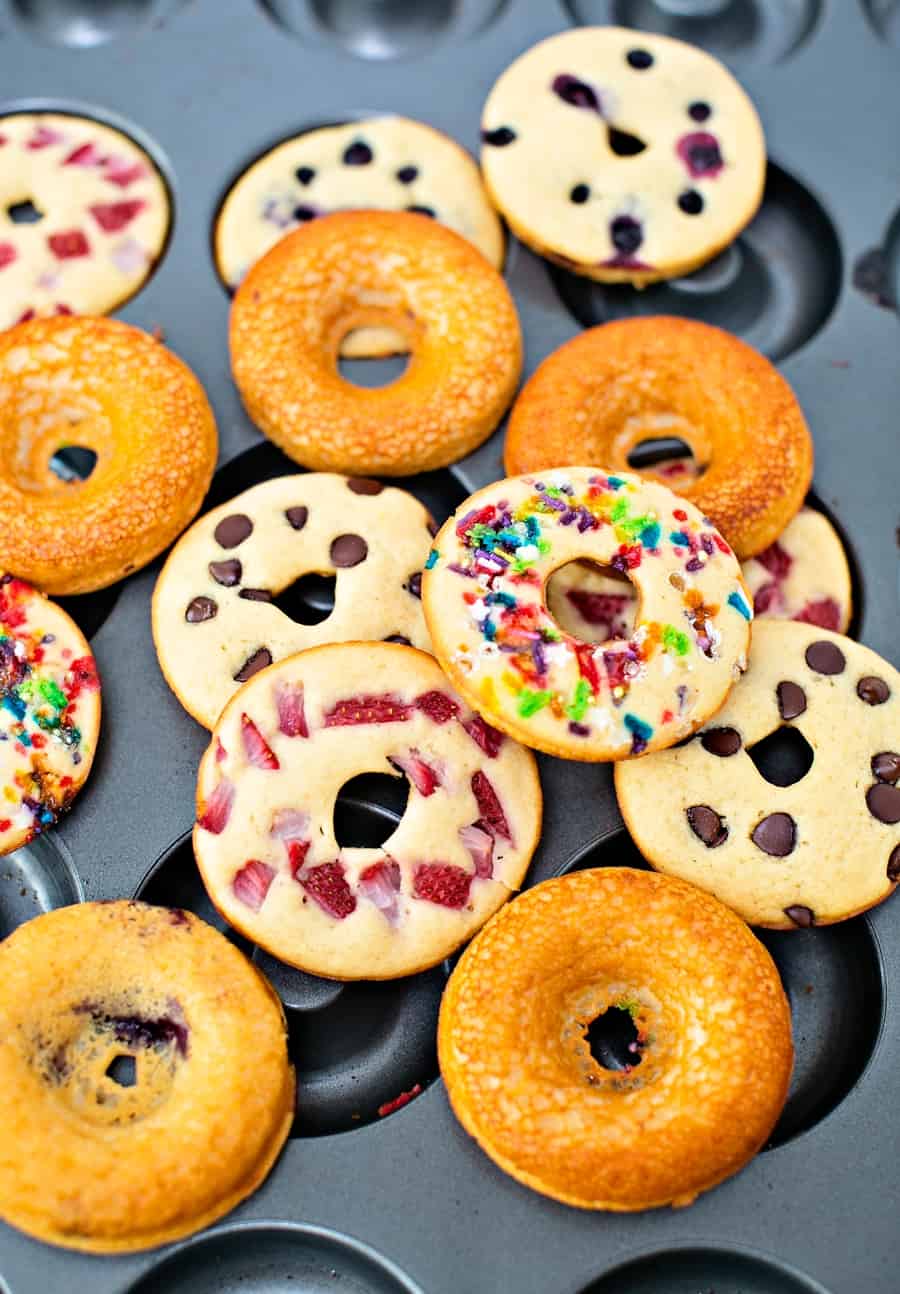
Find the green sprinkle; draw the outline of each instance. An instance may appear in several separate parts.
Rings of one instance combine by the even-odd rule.
[[[666,624],[662,631],[662,642],[665,650],[684,657],[690,650],[691,645],[688,635],[671,624]]]
[[[548,691],[535,691],[525,687],[519,694],[518,714],[524,718],[528,718],[535,714],[547,705],[552,698],[552,693]]]
[[[627,519],[630,508],[627,498],[623,497],[616,500],[610,512],[610,519],[613,524],[619,524],[623,522]]]
[[[537,545],[539,552],[543,555],[549,553],[551,548],[550,541],[544,538],[538,538]]]
[[[572,721],[581,722],[585,715],[592,696],[590,685],[584,678],[580,678],[575,687],[572,701],[566,706],[566,714]]]
[[[39,691],[44,700],[54,707],[57,711],[64,710],[68,703],[65,694],[53,679],[42,679],[38,686]]]

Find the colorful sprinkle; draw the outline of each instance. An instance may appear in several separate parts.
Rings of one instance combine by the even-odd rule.
[[[745,620],[750,621],[752,618],[752,611],[744,598],[739,591],[735,591],[730,594],[727,600],[729,605],[733,607]]]

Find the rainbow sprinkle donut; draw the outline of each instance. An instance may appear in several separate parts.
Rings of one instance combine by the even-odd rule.
[[[598,468],[574,467],[502,480],[474,494],[440,530],[428,560],[422,588],[424,609],[435,652],[454,685],[485,719],[530,747],[563,757],[587,761],[617,760],[668,747],[690,734],[718,709],[746,667],[753,612],[737,559],[728,544],[695,507],[660,485],[627,473],[610,474]],[[570,562],[586,559],[627,576],[637,588],[639,604],[631,637],[599,644],[585,642],[563,631],[547,610],[546,587],[550,574]]]

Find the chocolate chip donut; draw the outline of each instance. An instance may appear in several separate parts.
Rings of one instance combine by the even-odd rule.
[[[97,745],[101,711],[100,684],[94,657],[79,628],[62,609],[24,582],[8,574],[0,574],[0,854],[8,854],[49,828],[70,805],[89,775]]]
[[[499,1168],[535,1191],[579,1208],[631,1211],[669,1205],[682,1206],[740,1170],[767,1141],[786,1099],[793,1058],[789,1007],[771,957],[743,923],[721,903],[687,883],[637,870],[607,868],[576,873],[537,885],[503,909],[466,950],[451,977],[442,1002],[438,1039],[440,1068],[454,1113]],[[621,1060],[598,1047],[610,1018],[624,1022],[634,1038]]]
[[[256,675],[224,709],[200,767],[194,847],[200,872],[213,903],[231,924],[279,959],[314,974],[343,980],[396,978],[428,968],[451,954],[518,888],[537,843],[541,818],[541,791],[533,756],[473,715],[452,692],[432,656],[396,644],[352,643],[314,648],[280,662]],[[400,823],[380,848],[344,848],[337,843],[333,820],[336,797],[346,781],[366,771],[406,776],[410,784],[409,802]]]
[[[150,157],[127,136],[90,118],[50,113],[28,113],[0,117],[0,329],[40,316],[109,313],[138,291],[152,271],[164,247],[171,219],[167,187]]]
[[[504,243],[500,221],[486,197],[477,165],[454,140],[424,123],[397,116],[382,116],[306,132],[269,150],[241,175],[225,199],[215,228],[215,253],[220,275],[230,288],[237,288],[250,266],[290,230],[328,212],[356,208],[410,211],[434,218],[471,241],[498,270],[503,263]],[[361,328],[345,337],[339,350],[344,357],[372,357],[407,350],[407,337],[384,328]]]
[[[665,316],[645,316],[617,321],[584,331],[550,354],[526,383],[511,412],[504,450],[504,466],[510,475],[579,463],[603,463],[615,471],[626,470],[633,450],[660,437],[681,439],[692,450],[697,474],[670,475],[671,463],[641,469],[639,475],[662,482],[696,504],[729,541],[742,561],[773,544],[802,505],[814,470],[812,439],[798,403],[788,383],[765,357],[730,333],[700,322]]]
[[[734,553],[698,510],[663,487],[630,474],[575,467],[499,481],[470,497],[436,535],[423,580],[423,605],[435,653],[457,690],[491,723],[531,747],[571,759],[606,762],[665,748],[691,733],[719,708],[746,664],[752,610]],[[628,639],[598,646],[563,633],[546,606],[546,584],[555,569],[582,558],[595,561],[626,577],[637,589],[641,606]]]
[[[295,1090],[280,1002],[262,976],[221,934],[188,912],[121,901],[75,905],[45,914],[20,927],[0,945],[0,1080],[4,1093],[5,1144],[0,1163],[0,1218],[30,1235],[51,1244],[98,1253],[128,1252],[158,1246],[195,1232],[228,1212],[262,1183],[280,1151],[293,1121]]]
[[[723,65],[702,50],[676,40],[618,27],[576,27],[542,41],[522,55],[500,76],[489,95],[482,114],[482,169],[489,193],[517,236],[539,253],[572,271],[599,280],[640,285],[690,272],[728,245],[752,218],[761,202],[766,168],[765,143],[757,114],[747,95]]]
[[[0,564],[49,593],[74,594],[104,588],[146,564],[168,546],[195,515],[209,486],[217,455],[217,434],[212,410],[196,377],[173,353],[141,330],[112,319],[82,317],[35,320],[0,333]],[[61,479],[52,466],[57,452],[74,446],[91,450],[97,457],[91,474],[84,480]]]
[[[475,449],[492,433],[515,392],[522,364],[521,334],[515,306],[502,277],[468,241],[432,219],[408,212],[348,211],[321,217],[288,234],[252,267],[236,293],[231,311],[230,344],[233,376],[251,419],[293,459],[310,469],[395,476],[408,475],[448,465]],[[349,332],[367,326],[387,326],[402,333],[412,354],[405,374],[385,387],[364,389],[344,380],[337,370],[338,349]]]
[[[868,647],[813,625],[771,620],[755,625],[749,669],[718,715],[689,744],[614,771],[619,808],[638,847],[654,866],[709,890],[753,924],[785,929],[837,922],[876,905],[891,894],[900,876],[900,674]],[[811,749],[812,765],[802,778],[783,784],[796,770],[775,768],[770,781],[755,766],[753,748],[785,725],[802,735]]]
[[[397,640],[428,650],[430,644],[421,607],[421,575],[435,528],[428,511],[411,494],[366,478],[349,478],[323,473],[282,477],[257,485],[203,516],[179,540],[165,564],[154,591],[152,618],[154,639],[161,669],[179,700],[198,722],[211,729],[228,699],[255,673],[283,657],[319,644],[352,640]],[[277,604],[277,596],[309,572],[334,577],[334,610],[318,624],[296,624]]]

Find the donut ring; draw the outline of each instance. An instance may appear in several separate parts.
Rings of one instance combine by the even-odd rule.
[[[714,898],[686,883],[637,870],[608,868],[573,873],[535,886],[498,913],[464,953],[450,979],[442,1001],[438,1035],[439,1062],[451,1106],[465,1129],[502,1170],[529,1188],[575,1207],[626,1212],[668,1205],[682,1206],[740,1170],[767,1141],[786,1099],[793,1058],[789,1007],[773,961],[743,922]],[[611,1009],[628,1012],[635,1026],[634,1066],[607,1069],[590,1054],[587,1026]]]
[[[221,278],[233,291],[253,264],[289,230],[329,211],[357,208],[415,211],[433,217],[472,242],[498,270],[505,256],[502,226],[484,191],[478,167],[468,153],[448,136],[421,122],[398,116],[381,116],[305,132],[268,151],[240,176],[225,199],[215,227],[215,256]],[[387,355],[407,349],[405,337],[388,329],[360,329],[344,338],[340,348],[341,356],[362,358]]]
[[[643,470],[638,474],[664,482],[695,503],[728,540],[741,560],[755,555],[777,539],[802,504],[811,482],[813,466],[812,438],[792,389],[768,360],[734,336],[716,327],[690,320],[664,316],[632,318],[598,326],[579,334],[548,357],[528,381],[511,411],[503,461],[510,476],[577,462],[603,462],[616,471],[628,469],[628,455],[639,443],[662,436],[677,436],[689,445],[702,472],[695,480],[667,477],[665,468]]]
[[[143,566],[169,545],[196,513],[210,483],[218,451],[214,416],[201,386],[184,363],[145,332],[115,320],[83,317],[36,320],[0,334],[0,564],[52,594],[76,594],[104,588]],[[49,466],[59,448],[79,445],[94,451],[98,458],[90,477],[82,482],[62,481]]]
[[[639,286],[692,271],[727,246],[753,217],[762,198],[766,167],[765,141],[754,105],[724,66],[705,52],[681,41],[618,27],[577,27],[542,40],[505,70],[489,94],[482,117],[482,169],[489,193],[515,233],[531,248],[569,270],[605,282],[629,282]]]
[[[0,1080],[3,1084],[7,1134],[0,1166],[0,1217],[45,1243],[96,1253],[130,1252],[150,1248],[184,1237],[221,1217],[262,1184],[278,1155],[293,1122],[295,1089],[281,1004],[263,977],[227,939],[190,913],[131,901],[80,904],[52,911],[22,925],[0,945]],[[134,1085],[120,1085],[109,1068],[126,1057],[133,1067]]]
[[[424,505],[405,491],[365,478],[347,478],[324,473],[279,477],[252,488],[203,516],[182,536],[168,558],[154,591],[152,618],[154,640],[163,675],[183,705],[198,722],[211,729],[227,701],[252,675],[281,658],[320,644],[352,640],[397,640],[427,650],[431,647],[421,608],[421,574],[436,527]],[[317,625],[295,624],[273,601],[273,597],[309,572],[335,576],[334,611]]]
[[[23,581],[6,574],[0,576],[0,808],[0,855],[6,855],[48,829],[69,807],[90,773],[99,734],[101,710],[100,684],[93,655],[79,628],[63,610]]]
[[[405,212],[353,211],[330,214],[287,235],[251,269],[235,295],[231,311],[230,340],[232,373],[250,417],[288,456],[311,469],[393,476],[413,474],[448,465],[477,448],[495,428],[514,393],[521,370],[523,344],[515,306],[502,277],[467,240],[425,216]],[[412,354],[405,374],[385,387],[365,390],[346,381],[337,373],[337,351],[348,332],[368,326],[388,326],[405,336]]]
[[[141,289],[162,254],[170,227],[170,203],[166,184],[150,157],[126,135],[95,120],[67,114],[35,113],[0,117],[1,166],[0,176],[0,329],[37,317],[79,314],[103,314],[115,309]]]
[[[539,840],[542,793],[533,756],[462,707],[433,658],[410,647],[379,643],[346,643],[312,648],[256,674],[229,703],[220,717],[199,770],[194,850],[209,897],[227,921],[280,960],[314,974],[340,980],[397,978],[426,969],[449,957],[519,886]],[[332,821],[337,793],[348,780],[364,771],[408,776],[411,796],[400,823],[380,848],[339,848]]]
[[[423,606],[435,654],[455,687],[489,722],[529,746],[565,758],[587,761],[617,760],[670,746],[696,729],[719,708],[746,664],[752,612],[734,553],[697,509],[661,486],[627,473],[610,474],[595,468],[573,467],[500,481],[472,495],[438,533],[423,576]],[[578,640],[561,630],[546,607],[546,583],[556,568],[585,558],[618,570],[636,585],[640,601],[631,638],[598,645]]]
[[[686,746],[662,753],[633,768],[616,767],[615,786],[620,810],[639,849],[654,867],[707,889],[753,924],[784,930],[836,922],[866,910],[890,897],[900,876],[900,673],[869,648],[812,624],[768,619],[756,624],[749,669],[713,722]],[[814,753],[810,769],[790,785],[771,784],[752,762],[751,748],[785,725],[801,733]]]

